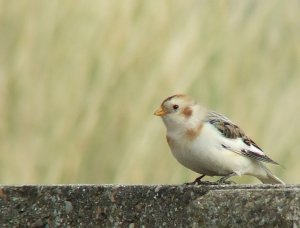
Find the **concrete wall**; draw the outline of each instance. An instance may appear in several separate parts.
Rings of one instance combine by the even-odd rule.
[[[300,185],[281,186],[261,185],[238,185],[168,186],[164,185],[150,186],[92,185],[75,185],[41,186],[32,186],[0,186],[0,227],[17,227],[21,226],[36,227],[110,227],[114,226],[129,227],[139,227],[143,225],[147,227],[159,226],[172,227],[176,226],[237,227],[257,227],[261,226],[294,227],[300,227]]]

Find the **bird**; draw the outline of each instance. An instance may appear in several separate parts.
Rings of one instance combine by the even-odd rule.
[[[225,116],[216,112],[206,108],[194,100],[190,96],[183,94],[176,94],[163,100],[160,106],[154,113],[154,115],[161,117],[166,128],[166,139],[173,155],[177,161],[187,168],[201,175],[192,183],[196,184],[200,184],[204,176],[217,176],[221,177],[216,183],[223,184],[229,183],[228,178],[235,176],[247,175],[257,177],[263,184],[285,184],[282,180],[277,177],[266,167],[264,163],[279,164],[266,155],[260,147],[244,133],[242,129]]]

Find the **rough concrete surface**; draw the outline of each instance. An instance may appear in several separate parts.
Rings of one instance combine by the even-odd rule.
[[[254,227],[300,227],[300,185],[281,186],[277,185],[207,185],[194,186],[180,185],[152,185],[148,186],[140,185],[69,185],[47,186],[31,185],[33,186],[0,186],[0,227],[143,227]]]

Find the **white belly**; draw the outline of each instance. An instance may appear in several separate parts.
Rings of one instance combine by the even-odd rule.
[[[178,134],[168,135],[169,140],[169,144],[172,152],[175,157],[181,164],[190,169],[198,173],[207,175],[212,176],[222,176],[227,175],[233,172],[239,175],[246,174],[253,171],[249,170],[252,169],[254,162],[250,159],[228,150],[222,147],[221,137],[218,131],[209,125],[204,125],[204,126],[201,132],[201,136],[191,141],[187,139],[182,135]]]

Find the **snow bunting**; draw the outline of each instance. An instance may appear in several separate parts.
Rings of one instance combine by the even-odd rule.
[[[154,114],[161,117],[167,129],[167,141],[172,152],[176,159],[184,166],[202,175],[196,179],[193,183],[199,183],[204,176],[224,176],[217,182],[225,183],[228,178],[237,175],[249,175],[257,178],[264,183],[273,184],[283,184],[285,183],[270,172],[262,162],[278,164],[266,155],[259,146],[248,137],[241,129],[225,116],[205,108],[186,95],[179,94],[169,97],[163,101],[160,107]]]

